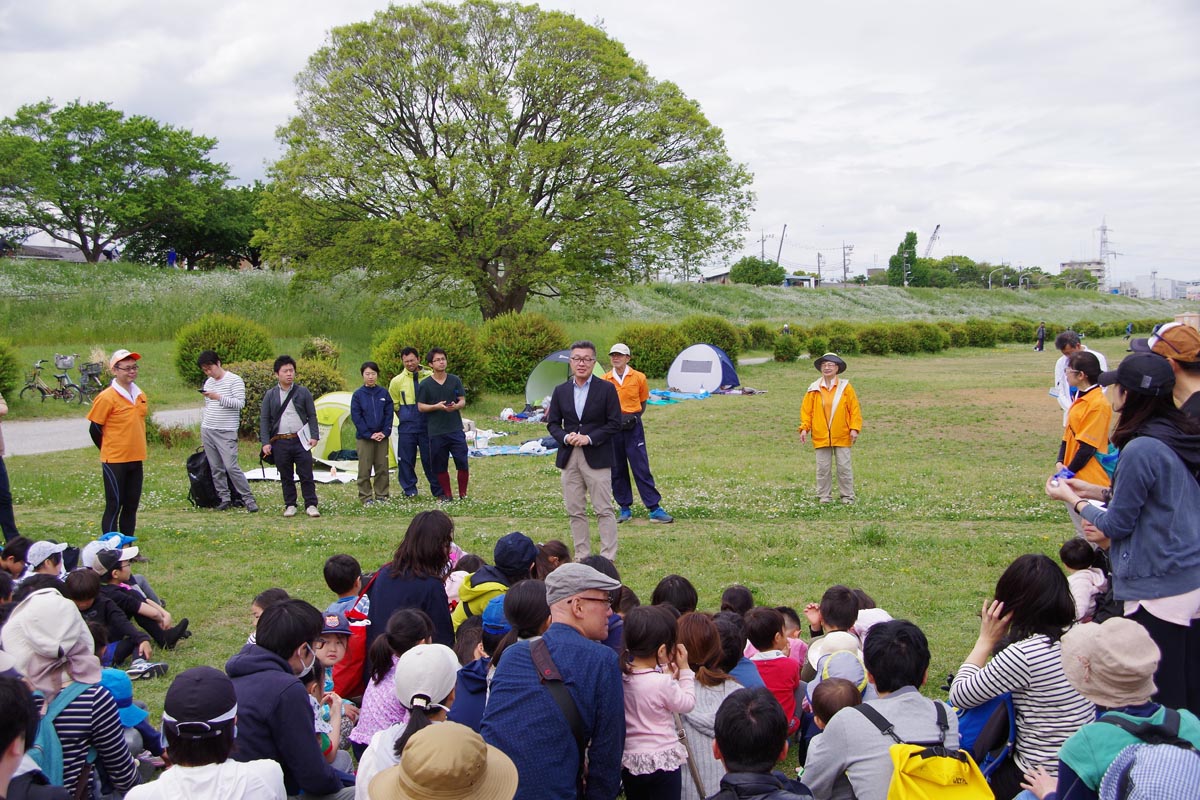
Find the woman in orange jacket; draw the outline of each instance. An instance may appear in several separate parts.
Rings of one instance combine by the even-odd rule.
[[[802,444],[811,435],[816,454],[817,492],[821,503],[832,503],[832,468],[836,461],[839,492],[843,503],[852,504],[855,499],[850,449],[857,439],[862,428],[862,416],[856,393],[847,379],[838,377],[846,368],[846,362],[834,353],[826,353],[813,362],[822,377],[810,385],[802,403],[799,431]]]

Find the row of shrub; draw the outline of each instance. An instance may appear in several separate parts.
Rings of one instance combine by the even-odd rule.
[[[789,334],[777,333],[774,338],[773,351],[775,361],[791,362],[805,352],[812,353],[866,354],[877,355],[937,352],[952,347],[992,347],[999,343],[1013,342],[1034,344],[1038,324],[1022,320],[1002,322],[973,318],[960,322],[949,321],[853,324],[842,321],[822,322],[810,328],[791,327]],[[1083,321],[1068,325],[1046,325],[1047,346],[1053,349],[1053,341],[1057,333],[1069,329],[1096,338],[1123,335],[1126,329],[1123,323],[1099,323]],[[1147,334],[1162,320],[1133,320],[1134,334]]]

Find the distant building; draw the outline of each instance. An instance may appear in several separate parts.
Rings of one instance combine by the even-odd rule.
[[[814,288],[816,279],[815,276],[809,275],[786,275],[784,279],[784,286],[791,287]]]
[[[78,263],[86,262],[84,255],[78,248],[66,246],[43,246],[19,245],[12,257],[22,259],[57,260]]]
[[[1096,260],[1076,261],[1071,261],[1060,263],[1060,272],[1068,270],[1083,270],[1089,273],[1095,280],[1097,284],[1097,291],[1108,292],[1106,264],[1104,260],[1094,259]]]
[[[1190,282],[1180,281],[1160,276],[1156,273],[1137,275],[1130,281],[1122,281],[1122,289],[1127,286],[1131,287],[1133,292],[1129,296],[1147,299],[1168,300],[1181,300],[1188,299],[1188,291]]]

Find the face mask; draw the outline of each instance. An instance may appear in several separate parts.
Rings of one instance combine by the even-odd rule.
[[[306,664],[302,661],[302,669],[300,673],[301,676],[308,674],[314,667],[316,663],[316,656],[315,652],[311,646],[306,644],[305,647],[307,647],[313,658]]]

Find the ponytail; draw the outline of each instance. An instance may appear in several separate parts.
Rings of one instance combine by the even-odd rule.
[[[389,617],[385,631],[372,643],[368,652],[369,679],[376,683],[381,682],[393,668],[393,659],[398,657],[433,634],[433,622],[424,611],[414,608],[403,608],[397,610]]]
[[[445,707],[446,698],[439,704],[432,703],[426,695],[417,695],[412,698],[412,703],[405,729],[394,745],[395,758],[400,759],[407,742],[412,735],[434,723],[431,717],[436,715],[440,712],[445,713],[449,710]]]

